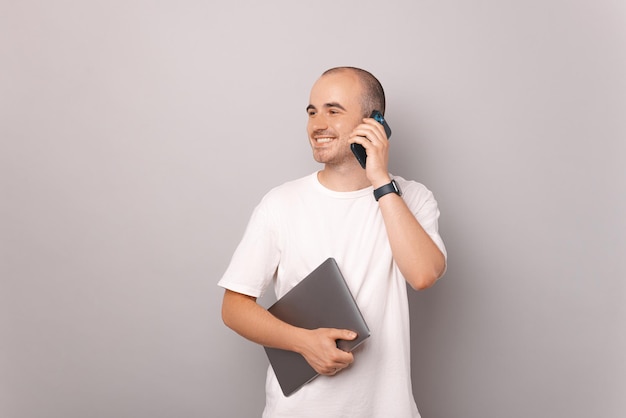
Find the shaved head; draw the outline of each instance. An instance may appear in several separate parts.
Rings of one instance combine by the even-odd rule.
[[[373,110],[378,110],[384,115],[386,106],[384,90],[379,80],[369,72],[360,68],[343,66],[332,68],[324,72],[322,75],[323,76],[340,72],[350,72],[357,76],[362,87],[362,91],[361,104],[363,112],[363,117],[369,116]]]

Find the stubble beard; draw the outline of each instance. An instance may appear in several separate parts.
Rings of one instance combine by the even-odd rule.
[[[346,143],[345,146],[340,146],[333,150],[327,149],[317,150],[313,149],[313,156],[316,162],[323,164],[330,167],[336,166],[340,166],[344,165],[348,162],[350,162],[350,158],[355,159],[350,149],[350,145]],[[345,150],[340,149],[345,147]]]

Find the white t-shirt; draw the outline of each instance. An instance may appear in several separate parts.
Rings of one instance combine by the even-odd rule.
[[[411,383],[409,317],[406,282],[393,259],[381,213],[370,187],[352,192],[337,192],[327,189],[318,182],[317,173],[286,183],[271,190],[254,210],[244,235],[219,286],[258,298],[272,283],[278,299],[329,257],[334,257],[371,331],[371,336],[354,351],[354,363],[334,376],[320,376],[289,397],[283,395],[272,369],[268,368],[266,383],[266,404],[263,417],[352,417],[359,418],[374,417],[415,418],[420,416],[413,397]],[[438,233],[439,210],[431,192],[421,184],[398,177],[393,177],[403,192],[403,198],[422,226],[445,255],[445,247]]]

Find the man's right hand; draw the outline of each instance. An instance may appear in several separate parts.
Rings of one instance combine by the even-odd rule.
[[[353,354],[337,348],[336,340],[353,340],[358,336],[355,332],[341,329],[323,328],[312,330],[295,327],[279,320],[256,302],[256,298],[232,291],[225,290],[222,308],[223,321],[226,325],[244,337],[261,345],[300,353],[306,360],[318,373],[326,375],[333,375],[350,365],[353,361]]]
[[[349,366],[354,360],[353,354],[342,350],[337,347],[336,341],[340,339],[345,340],[353,340],[358,336],[354,331],[329,328],[321,328],[313,330],[303,330],[303,336],[298,347],[298,351],[315,371],[323,375],[334,375],[341,370]]]

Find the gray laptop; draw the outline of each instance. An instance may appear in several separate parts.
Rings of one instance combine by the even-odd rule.
[[[358,307],[334,259],[329,258],[312,272],[268,309],[276,317],[292,325],[307,329],[328,328],[348,329],[354,331],[359,335],[353,341],[337,340],[337,346],[345,351],[352,351],[366,339],[370,336],[370,332]],[[303,356],[295,352],[272,348],[264,347],[285,397],[290,395],[319,375],[306,361]]]

